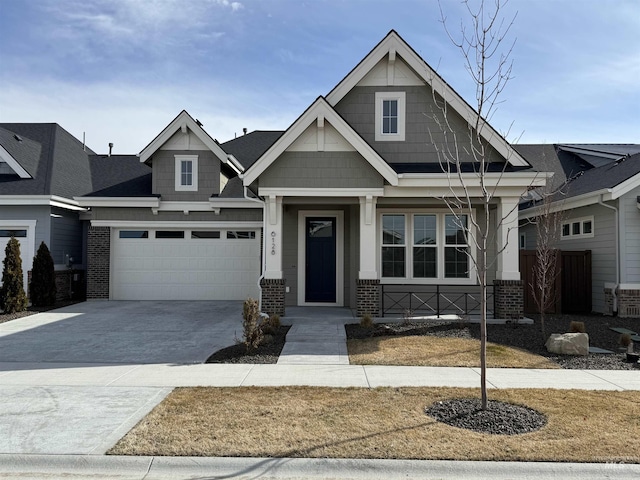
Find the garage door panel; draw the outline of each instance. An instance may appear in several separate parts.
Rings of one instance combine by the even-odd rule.
[[[157,239],[151,230],[148,239],[120,239],[116,233],[113,244],[112,285],[112,298],[126,300],[157,300],[161,299],[190,300],[244,300],[248,295],[256,298],[259,292],[257,284],[259,273],[259,235],[254,239],[226,239],[223,232],[220,239],[193,239],[187,234],[184,239]]]

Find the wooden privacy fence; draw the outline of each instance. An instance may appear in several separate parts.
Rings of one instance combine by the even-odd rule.
[[[553,276],[555,285],[552,290],[555,294],[552,302],[546,313],[589,313],[592,309],[592,285],[591,262],[591,251],[566,251],[556,250],[557,259],[556,264],[557,270]],[[524,313],[539,313],[538,308],[535,302],[533,292],[537,286],[535,281],[534,268],[536,261],[536,250],[520,250],[520,270],[524,285]]]

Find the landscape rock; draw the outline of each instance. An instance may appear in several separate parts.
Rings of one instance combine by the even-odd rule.
[[[568,355],[581,355],[586,356],[589,352],[589,336],[585,333],[567,333],[563,334],[551,334],[545,345],[549,353],[552,353]]]

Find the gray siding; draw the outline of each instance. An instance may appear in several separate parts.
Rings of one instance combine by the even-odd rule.
[[[383,180],[379,173],[357,152],[285,152],[260,176],[260,187],[267,187],[338,188],[382,188]]]
[[[185,215],[181,212],[160,212],[156,215],[153,214],[150,208],[103,208],[97,207],[93,209],[93,220],[105,220],[138,221],[160,222],[173,221],[193,222],[198,221],[207,222],[240,221],[262,221],[262,209],[222,209],[218,216],[212,212],[192,212],[188,215]]]
[[[214,194],[220,194],[220,160],[210,151],[189,151],[167,150],[159,150],[152,156],[152,193],[161,195],[163,200],[172,201],[205,201]],[[175,192],[175,155],[198,155],[198,191],[188,192]]]
[[[49,246],[55,265],[61,265],[66,263],[66,255],[73,258],[74,263],[77,265],[83,263],[82,254],[83,256],[82,247],[83,235],[82,226],[77,213],[61,209],[54,208],[52,211],[56,216],[51,218],[51,241]],[[37,250],[39,245],[35,245]]]
[[[444,136],[441,128],[435,120],[434,115],[441,119],[442,115],[433,101],[431,90],[428,86],[372,87],[354,87],[335,107],[338,112],[388,163],[409,162],[437,162],[438,158],[434,144],[447,148],[453,149],[455,145],[451,134]],[[405,141],[401,142],[385,141],[375,142],[375,92],[395,92],[406,91],[406,118]],[[461,155],[461,161],[471,161],[470,157],[464,154],[463,149],[469,150],[469,132],[467,122],[450,108],[448,114],[448,122],[456,132]],[[501,157],[492,149],[489,159],[504,161]]]
[[[638,207],[637,199],[640,194],[640,188],[639,186],[619,199],[622,242],[621,241],[623,250],[622,255],[622,260],[621,283],[640,283],[640,210]]]
[[[52,209],[48,206],[2,206],[0,209],[0,219],[9,221],[12,220],[36,220],[35,237],[35,251],[43,240],[50,249],[51,246],[50,242],[51,240],[50,230],[51,220],[50,214]],[[2,257],[4,260],[4,252],[2,252]]]

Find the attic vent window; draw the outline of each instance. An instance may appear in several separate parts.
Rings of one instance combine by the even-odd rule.
[[[405,126],[406,96],[405,92],[375,92],[375,141],[405,141]]]
[[[198,155],[175,155],[175,191],[197,191],[198,187]]]

